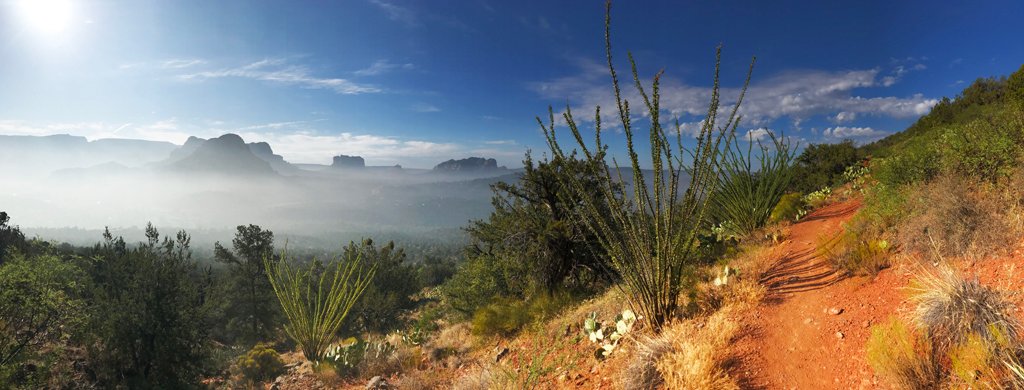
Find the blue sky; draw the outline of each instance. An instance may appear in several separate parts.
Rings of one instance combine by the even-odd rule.
[[[546,150],[534,117],[569,103],[581,118],[590,119],[598,103],[612,116],[608,73],[603,64],[603,1],[404,1],[390,0],[314,1],[146,1],[0,0],[0,134],[76,134],[91,138],[140,138],[181,143],[190,135],[208,137],[235,131],[250,141],[268,141],[291,162],[329,163],[332,154],[359,154],[370,164],[429,167],[445,159],[479,155],[497,158],[502,165],[517,166],[525,149]],[[848,137],[863,142],[905,128],[943,96],[952,96],[977,77],[1008,74],[1024,64],[1024,41],[1019,28],[1024,6],[1020,1],[951,2],[814,1],[742,2],[618,1],[613,7],[613,44],[620,73],[626,73],[625,51],[633,51],[645,79],[664,68],[663,107],[692,130],[706,106],[716,44],[724,44],[722,76],[726,98],[734,96],[752,55],[759,57],[744,112],[743,132],[767,128],[805,142],[834,142]],[[618,147],[621,137],[613,127],[606,138]]]

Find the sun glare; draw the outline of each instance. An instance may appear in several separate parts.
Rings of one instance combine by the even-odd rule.
[[[61,33],[65,31],[70,23],[73,11],[73,5],[71,0],[22,0],[16,3],[21,21],[29,28],[37,32],[48,35],[52,35]]]

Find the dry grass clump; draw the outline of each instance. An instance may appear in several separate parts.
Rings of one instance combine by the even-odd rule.
[[[908,250],[933,256],[934,263],[945,257],[963,257],[978,259],[998,253],[1022,235],[1018,202],[1013,202],[1014,191],[1002,191],[988,183],[972,182],[965,178],[949,175],[944,175],[929,183],[920,185],[910,191],[908,207],[918,211],[905,220],[900,228],[900,241]]]
[[[1014,306],[997,291],[980,284],[977,279],[968,280],[961,278],[949,267],[939,267],[933,272],[925,272],[916,280],[911,299],[915,306],[913,314],[917,322],[935,341],[938,347],[944,350],[953,346],[963,344],[972,335],[979,335],[987,343],[1016,344],[1019,322],[1011,313]]]
[[[666,388],[699,390],[706,389],[739,389],[738,384],[727,374],[726,365],[728,354],[728,345],[739,329],[739,324],[730,318],[733,309],[726,307],[701,321],[684,322],[668,329],[662,333],[670,340],[672,348],[657,361],[656,366],[664,381]]]
[[[639,343],[638,350],[631,363],[622,373],[622,386],[627,389],[649,389],[661,387],[672,389],[739,389],[737,382],[727,374],[728,346],[739,329],[739,324],[731,318],[740,309],[734,306],[726,306],[709,316],[678,322],[665,327],[661,333],[656,336],[647,338]]]
[[[467,323],[460,323],[449,326],[443,328],[437,336],[424,345],[424,349],[427,358],[433,364],[448,368],[455,368],[460,366],[464,363],[463,359],[474,347],[474,339],[471,335],[470,325]]]
[[[960,277],[951,268],[941,267],[934,270],[926,270],[914,281],[911,298],[914,308],[910,313],[914,326],[909,326],[895,318],[885,324],[874,327],[866,348],[869,362],[878,374],[900,388],[911,389],[929,389],[941,387],[962,388],[1017,388],[1013,363],[1020,353],[1019,322],[1009,313],[1014,306],[1004,299],[1001,293],[980,284],[976,279],[968,280]]]
[[[637,350],[630,363],[622,373],[622,385],[625,390],[638,390],[655,389],[664,384],[663,376],[658,372],[657,362],[674,348],[669,333],[664,332],[656,336],[645,336],[637,345]]]
[[[916,332],[897,318],[891,318],[888,322],[872,327],[870,336],[865,347],[867,354],[867,360],[875,372],[897,388],[910,390],[925,389],[938,389],[942,382],[941,369],[935,357],[930,339]]]

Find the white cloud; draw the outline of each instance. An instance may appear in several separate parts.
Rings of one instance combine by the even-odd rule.
[[[484,141],[484,144],[491,145],[517,145],[517,142],[514,140],[491,140],[489,141]]]
[[[770,131],[766,128],[760,128],[748,130],[746,134],[743,136],[743,140],[755,141],[759,141],[763,139],[768,138]]]
[[[384,74],[397,69],[408,70],[415,69],[415,66],[411,63],[398,64],[389,62],[388,60],[378,60],[366,68],[352,72],[358,76],[372,76]]]
[[[226,78],[230,77],[245,78],[285,85],[292,85],[312,89],[328,89],[340,94],[362,94],[383,92],[380,88],[370,85],[357,83],[346,79],[338,78],[326,78],[313,76],[306,66],[289,64],[285,59],[277,58],[273,59],[266,59],[238,67],[179,75],[179,79],[191,81],[199,81],[216,78]]]
[[[852,138],[859,138],[878,137],[889,134],[887,132],[878,130],[868,127],[852,127],[839,126],[827,128],[821,134],[826,137],[831,137],[839,139]]]
[[[201,59],[169,59],[171,60],[166,60],[161,63],[161,67],[165,69],[180,69],[206,64],[207,62]]]
[[[409,8],[397,5],[389,1],[381,0],[370,0],[370,3],[376,6],[385,12],[392,21],[400,22],[410,27],[414,27],[419,25],[419,19],[416,14]]]
[[[412,111],[422,113],[430,113],[437,112],[441,111],[441,109],[431,104],[419,102],[420,103],[414,103],[410,108]]]
[[[838,124],[843,123],[849,122],[855,120],[857,117],[857,113],[843,111],[836,114],[832,119],[832,121]]]
[[[815,116],[835,118],[842,112],[845,117],[880,116],[899,118],[909,118],[927,113],[937,101],[918,94],[907,97],[887,96],[866,98],[856,95],[857,89],[886,87],[898,80],[879,76],[880,69],[828,71],[813,70],[792,71],[761,78],[756,77],[749,89],[740,112],[746,125],[765,126],[780,118],[789,118],[794,124]],[[577,61],[579,74],[528,84],[529,88],[543,98],[558,101],[571,100],[578,121],[591,121],[594,106],[601,106],[604,127],[613,127],[619,123],[615,102],[610,90],[607,68],[594,61]],[[706,113],[712,90],[707,87],[690,85],[665,75],[661,87],[661,108],[672,117],[701,117]],[[647,116],[640,97],[629,81],[622,81],[623,97],[630,102],[633,114]],[[721,91],[723,112],[730,107],[741,90],[734,87],[723,87]]]

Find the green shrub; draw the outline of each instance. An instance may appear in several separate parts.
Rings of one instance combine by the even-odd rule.
[[[903,152],[883,159],[878,159],[874,161],[872,166],[873,176],[880,183],[891,186],[898,186],[930,180],[938,174],[941,168],[939,155],[930,144],[918,144],[917,146],[905,148]]]
[[[474,313],[472,320],[472,333],[479,335],[510,335],[516,333],[528,324],[553,318],[575,299],[572,295],[563,292],[553,294],[541,293],[527,300],[503,298],[496,299],[490,304],[480,308]]]
[[[342,327],[342,334],[377,333],[385,333],[403,327],[402,314],[416,307],[413,296],[421,291],[421,287],[415,266],[407,261],[405,251],[396,247],[393,241],[378,247],[372,239],[365,239],[360,242],[350,242],[344,249],[346,257],[360,259],[361,266],[365,269],[377,267],[372,280],[350,311],[350,319]]]
[[[517,301],[505,301],[503,302],[497,302],[481,308],[474,313],[472,321],[472,333],[479,335],[510,335],[516,332],[532,320],[525,305]]]
[[[866,191],[863,208],[858,212],[856,218],[863,224],[869,225],[881,231],[887,231],[905,219],[910,213],[907,196],[908,187],[887,185],[879,183],[873,186]]]
[[[793,168],[793,180],[788,190],[801,193],[808,193],[824,187],[834,187],[842,184],[843,180],[842,176],[846,168],[857,163],[863,159],[863,152],[856,147],[850,139],[834,144],[809,144],[796,159]]]
[[[19,251],[23,253],[28,245],[24,235],[18,226],[9,224],[10,220],[9,216],[6,212],[0,211],[0,264],[3,264],[7,258],[12,256],[15,250]]]
[[[897,388],[910,390],[925,389],[938,389],[942,381],[941,369],[934,354],[929,340],[914,331],[897,318],[891,318],[887,323],[876,325],[871,328],[871,334],[865,346],[868,362],[877,374],[887,380]]]
[[[769,223],[777,223],[785,221],[792,221],[796,219],[805,208],[806,205],[800,193],[791,192],[786,194],[781,197],[778,203],[773,209],[769,218]]]
[[[121,236],[116,238],[106,230],[103,242],[92,249],[79,263],[91,280],[89,292],[89,321],[84,344],[88,370],[100,388],[187,388],[197,385],[207,369],[211,349],[209,335],[210,321],[202,305],[208,288],[195,277],[198,273],[196,263],[191,260],[190,236],[183,231],[163,239],[152,225],[146,227],[146,240],[130,249]]]
[[[259,383],[271,380],[284,373],[285,369],[284,364],[279,355],[271,346],[262,343],[257,344],[244,355],[240,356],[236,362],[237,369],[242,378],[251,383]]]
[[[446,304],[458,314],[464,317],[472,317],[478,309],[487,305],[495,298],[512,295],[512,291],[508,286],[510,277],[517,274],[511,267],[518,269],[520,264],[500,261],[492,254],[486,253],[468,253],[466,259],[460,266],[457,272],[444,284],[440,287],[442,298]],[[519,272],[526,272],[525,268]]]
[[[989,123],[983,120],[975,120],[965,124],[952,126],[943,133],[940,141],[943,165],[947,169],[958,174],[983,180],[993,182],[1008,176],[1017,165],[1020,158],[1020,140],[1021,132],[1024,128],[1011,128],[1005,123]]]
[[[723,177],[713,197],[714,213],[729,233],[736,236],[744,236],[766,225],[773,210],[785,193],[793,176],[792,164],[794,156],[790,149],[790,144],[784,137],[780,138],[768,131],[772,146],[765,146],[760,141],[756,142],[759,152],[755,158],[752,153],[755,142],[749,138],[746,154],[733,135],[730,145],[723,154],[721,164]]]
[[[36,370],[38,361],[27,364],[43,350],[61,351],[70,337],[78,330],[85,320],[85,304],[80,297],[84,275],[79,268],[53,256],[40,256],[27,259],[19,254],[0,266],[0,383],[16,383],[26,380],[25,376]]]
[[[868,232],[864,229],[859,229],[848,227],[846,232],[819,245],[819,249],[834,268],[853,275],[874,275],[890,265],[891,247],[888,241]]]

